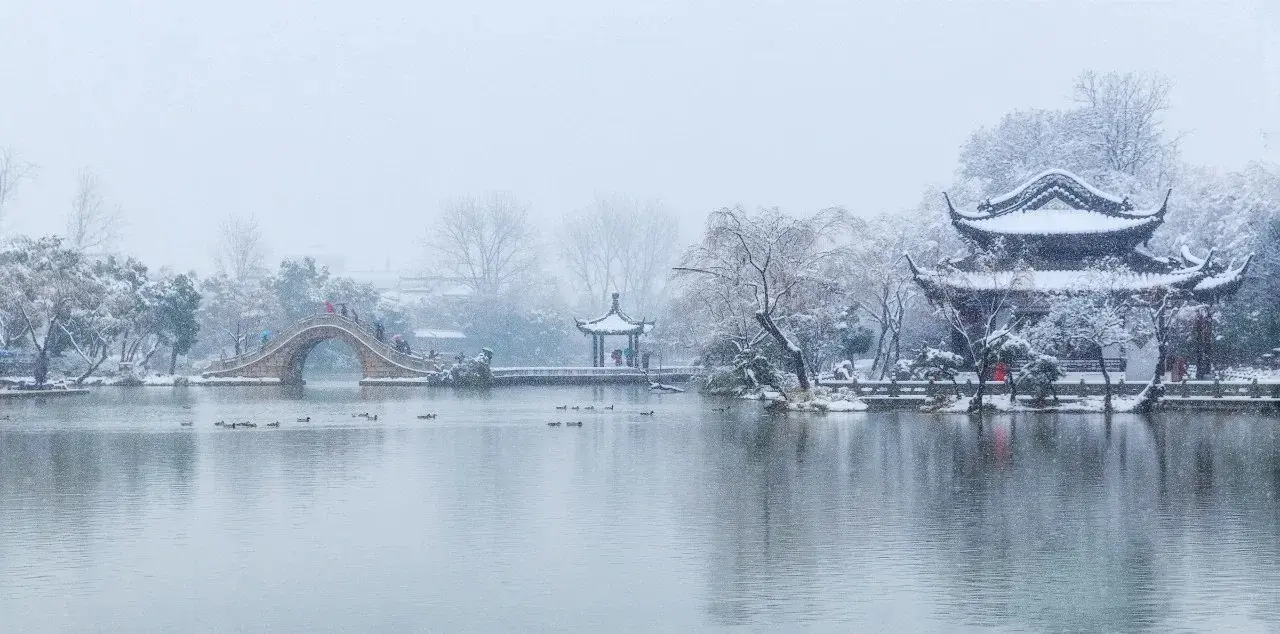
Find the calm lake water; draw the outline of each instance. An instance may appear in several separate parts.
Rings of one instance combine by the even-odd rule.
[[[1184,414],[1155,418],[1022,416],[985,422],[906,413],[771,417],[754,405],[624,388],[513,388],[478,394],[313,383],[300,391],[277,388],[105,389],[87,397],[36,403],[0,402],[0,440],[0,631],[475,631],[686,631],[706,629],[1167,631],[1280,629],[1280,419],[1244,415]],[[216,421],[282,421],[280,429],[222,430]],[[596,404],[595,411],[556,411],[559,404]],[[582,428],[547,427],[546,422],[572,418]],[[351,417],[367,410],[377,422]]]

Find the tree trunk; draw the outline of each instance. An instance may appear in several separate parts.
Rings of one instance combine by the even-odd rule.
[[[1153,411],[1157,402],[1163,394],[1163,376],[1167,362],[1168,316],[1163,301],[1156,311],[1154,336],[1157,344],[1157,355],[1156,366],[1151,381],[1142,393],[1141,400],[1137,409],[1142,412],[1147,413]]]
[[[82,384],[88,378],[105,362],[109,355],[107,346],[103,346],[101,352],[96,361],[92,361],[88,367],[74,382],[78,385]]]
[[[1104,347],[1099,346],[1098,359],[1100,371],[1104,380],[1104,412],[1112,412],[1112,395],[1110,377],[1105,364]]]
[[[876,372],[878,368],[881,370],[879,378],[883,380],[884,376],[883,366],[888,364],[886,360],[887,355],[885,338],[888,328],[887,322],[882,322],[880,328],[880,332],[877,338],[876,347],[876,353],[874,357],[870,372],[870,376],[876,376]]]
[[[48,365],[47,342],[46,345],[41,347],[33,365],[33,378],[37,387],[42,387],[46,382],[48,371]]]
[[[779,344],[783,349],[794,369],[801,390],[810,390],[810,383],[805,365],[802,351],[782,332],[768,315],[762,311],[757,311],[756,320]]]
[[[176,371],[176,362],[179,355],[177,349],[175,348],[171,350],[169,369],[169,375],[171,376],[175,375]]]
[[[969,406],[969,411],[981,414],[985,392],[987,368],[987,355],[984,351],[981,362],[977,365],[978,385],[974,396]]]

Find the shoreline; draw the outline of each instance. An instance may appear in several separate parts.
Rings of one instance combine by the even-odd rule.
[[[57,389],[23,390],[0,389],[0,399],[44,398],[49,397],[80,396],[87,395],[91,389],[80,387],[75,388]]]

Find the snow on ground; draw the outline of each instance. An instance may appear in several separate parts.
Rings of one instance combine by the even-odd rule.
[[[1090,396],[1079,399],[1063,400],[1055,405],[1050,401],[1045,407],[1036,407],[1023,400],[1013,402],[1009,395],[989,395],[984,397],[984,407],[998,412],[1055,412],[1100,413],[1105,412],[1103,396]],[[948,400],[940,406],[927,406],[927,411],[942,413],[968,413],[972,398],[967,396]],[[1133,412],[1142,400],[1139,396],[1112,396],[1112,411],[1116,413]]]
[[[361,380],[361,384],[366,385],[387,385],[391,386],[406,385],[422,385],[437,386],[446,383],[449,379],[447,374],[442,373],[441,375],[389,378],[366,378]]]
[[[835,388],[818,386],[807,391],[801,390],[792,390],[785,394],[773,390],[765,389],[752,393],[744,394],[743,398],[768,401],[788,411],[826,413],[862,412],[867,410],[867,404],[846,387]]]
[[[278,378],[220,377],[206,377],[198,376],[149,374],[144,376],[100,377],[92,377],[84,382],[84,386],[137,386],[168,387],[186,385],[273,385],[281,383]]]

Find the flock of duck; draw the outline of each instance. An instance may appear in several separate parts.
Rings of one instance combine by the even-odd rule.
[[[226,429],[257,428],[259,424],[251,421],[237,422],[228,422],[224,420],[220,420],[214,423],[214,426]],[[367,412],[361,413],[353,413],[352,418],[363,418],[370,421],[378,421],[378,414],[371,414]],[[419,414],[416,419],[423,420],[433,420],[437,418],[437,413]],[[277,428],[282,425],[278,420],[274,422],[266,423],[262,426],[269,428]],[[299,423],[309,423],[313,419],[309,416],[295,419]],[[192,427],[195,422],[181,422],[179,426],[186,427]],[[190,406],[184,406],[184,409],[190,409]]]
[[[583,426],[583,421],[570,421],[566,422],[558,421],[548,422],[546,426],[553,427],[557,427],[561,426],[570,427],[579,427]],[[556,410],[582,410],[589,411],[597,409],[594,405],[578,406],[560,405],[555,407]],[[637,412],[642,416],[654,416],[653,410]],[[600,408],[601,410],[614,410],[616,405],[611,404]]]
[[[259,424],[251,421],[239,422],[227,422],[223,420],[215,421],[214,426],[226,429],[257,428]],[[557,421],[546,423],[550,427],[583,427],[583,421]],[[561,405],[554,408],[558,410],[581,410],[590,411],[598,409],[593,405],[582,406],[576,405]],[[352,418],[363,418],[370,421],[378,421],[378,415],[367,412],[351,414]],[[439,415],[435,413],[428,413],[415,416],[419,420],[435,420]],[[269,428],[277,428],[281,426],[279,420],[262,425]],[[295,419],[299,423],[308,423],[312,420],[310,416]],[[642,416],[653,416],[655,412],[653,410],[637,412]],[[615,409],[615,405],[611,404],[600,408],[607,411]],[[192,427],[194,422],[181,422],[181,427]],[[190,409],[190,405],[183,408]]]

